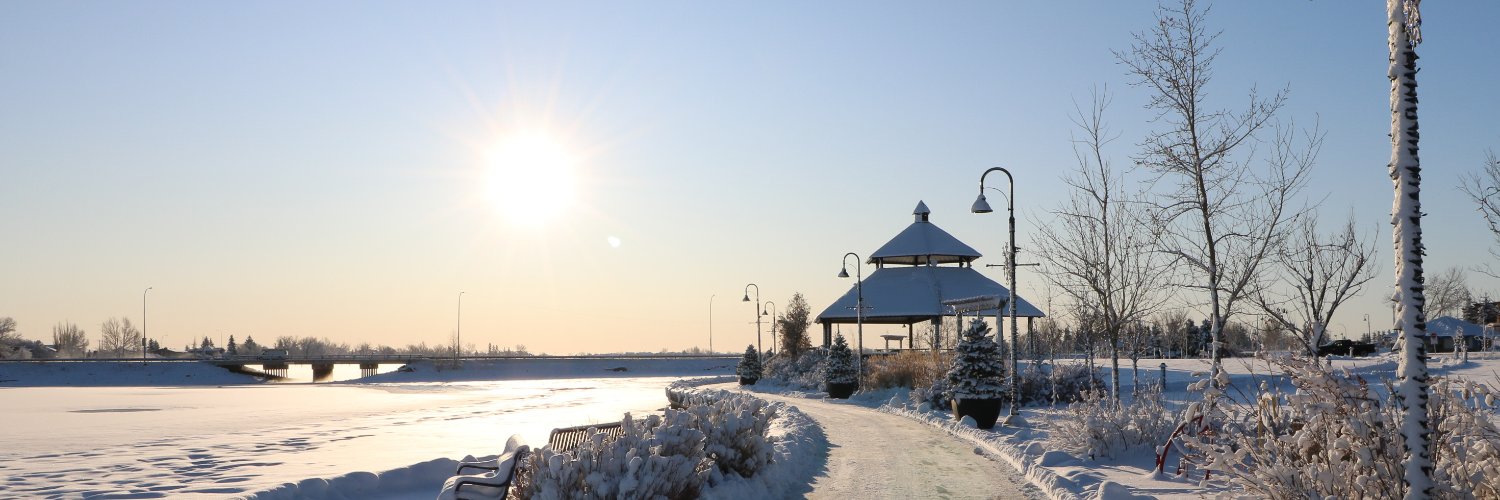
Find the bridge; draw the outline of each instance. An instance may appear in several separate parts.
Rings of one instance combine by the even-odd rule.
[[[295,364],[311,364],[314,380],[322,380],[331,376],[334,366],[340,364],[358,364],[363,376],[375,375],[380,364],[404,364],[412,361],[431,358],[423,355],[369,354],[353,355],[272,356],[235,356],[198,360],[238,372],[244,372],[247,365],[259,365],[264,374],[276,377],[286,377],[289,366]]]

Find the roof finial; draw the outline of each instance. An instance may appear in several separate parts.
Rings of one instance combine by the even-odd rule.
[[[918,204],[914,210],[913,214],[915,215],[915,222],[928,222],[930,211],[923,201],[919,200]]]

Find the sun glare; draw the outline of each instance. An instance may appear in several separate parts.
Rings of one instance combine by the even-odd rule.
[[[492,208],[509,221],[526,225],[545,225],[566,211],[574,200],[576,188],[575,159],[565,147],[548,137],[541,135],[519,135],[503,140],[490,155],[487,176],[487,197]]]

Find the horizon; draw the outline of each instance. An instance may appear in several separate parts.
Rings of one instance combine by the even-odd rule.
[[[848,3],[727,5],[651,4],[400,3],[106,4],[6,3],[0,10],[0,60],[11,77],[0,81],[0,232],[11,240],[0,248],[0,317],[14,317],[24,339],[49,341],[53,324],[74,322],[96,346],[101,322],[126,317],[165,347],[229,337],[311,336],[347,343],[447,345],[460,328],[465,344],[572,354],[703,348],[731,354],[756,341],[754,310],[739,299],[750,282],[779,309],[799,291],[815,315],[855,284],[835,277],[841,255],[852,250],[863,258],[905,228],[919,200],[932,208],[932,222],[983,253],[978,270],[1001,284],[1005,234],[1004,215],[968,213],[982,171],[1002,165],[1016,174],[1017,243],[1030,263],[1033,230],[1068,193],[1059,176],[1074,169],[1070,115],[1096,85],[1115,96],[1106,121],[1121,136],[1108,151],[1117,166],[1127,166],[1139,138],[1152,128],[1143,89],[1133,88],[1112,55],[1153,22],[1153,5],[1094,0],[1089,5]],[[1331,338],[1389,328],[1391,185],[1385,11],[1379,7],[1313,1],[1277,7],[1219,2],[1207,18],[1223,49],[1209,90],[1213,105],[1235,107],[1251,88],[1291,90],[1281,118],[1322,125],[1327,138],[1306,194],[1328,224],[1350,212],[1377,247],[1377,277],[1335,317]],[[1493,263],[1496,243],[1458,185],[1459,175],[1480,172],[1486,150],[1499,150],[1497,67],[1487,63],[1500,48],[1488,27],[1500,18],[1500,3],[1425,6],[1421,58],[1426,274]],[[1021,268],[1018,295],[1060,313],[1034,268]],[[1500,279],[1470,272],[1475,297],[1500,296]],[[880,334],[905,328],[871,325],[865,335],[872,346]]]

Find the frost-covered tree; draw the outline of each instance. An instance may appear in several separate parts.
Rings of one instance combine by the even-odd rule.
[[[1477,206],[1477,210],[1482,216],[1495,242],[1500,244],[1500,160],[1493,151],[1487,151],[1482,174],[1467,174],[1462,177],[1461,188]],[[1435,300],[1433,286],[1429,283],[1427,294],[1429,311],[1436,315],[1437,311],[1430,308]],[[1500,271],[1487,265],[1481,268],[1481,272],[1493,276],[1500,276]],[[1500,259],[1500,248],[1490,247],[1490,253]]]
[[[754,345],[748,345],[746,350],[741,360],[737,366],[736,372],[738,377],[751,381],[759,380],[761,377],[762,367]]]
[[[237,344],[235,340],[233,335],[229,335],[227,342],[226,349],[227,354],[232,356],[238,354]]]
[[[855,366],[856,360],[853,352],[842,335],[836,335],[830,348],[824,375],[825,383],[832,384],[849,384],[858,382],[858,373]]]
[[[1145,204],[1131,198],[1123,174],[1113,167],[1104,149],[1117,136],[1105,126],[1103,117],[1110,100],[1107,93],[1095,91],[1089,111],[1079,109],[1074,121],[1082,136],[1073,140],[1078,169],[1063,179],[1071,189],[1070,197],[1051,212],[1056,222],[1039,226],[1037,241],[1045,277],[1076,303],[1090,304],[1098,330],[1107,341],[1111,363],[1111,397],[1119,398],[1119,358],[1124,332],[1156,310],[1166,298],[1163,285],[1167,276],[1163,254],[1154,250],[1155,241]]]
[[[972,321],[962,334],[955,349],[955,355],[947,375],[953,399],[1000,399],[1005,393],[1005,369],[1000,346],[989,334],[989,327],[982,321],[977,319]]]
[[[1373,260],[1375,249],[1373,241],[1363,241],[1357,233],[1352,214],[1341,230],[1325,236],[1319,232],[1317,217],[1308,215],[1277,252],[1275,262],[1279,287],[1264,287],[1252,293],[1255,303],[1275,326],[1294,333],[1309,356],[1317,357],[1319,348],[1327,338],[1327,329],[1339,307],[1362,292],[1363,286],[1374,278],[1375,266]]]
[[[241,347],[241,351],[246,355],[257,355],[261,350],[261,346],[256,343],[252,336],[247,336]]]
[[[61,357],[82,357],[87,355],[89,343],[85,331],[81,329],[75,324],[68,322],[63,322],[53,326],[53,343]]]
[[[98,348],[99,353],[118,357],[134,351],[142,346],[141,339],[141,332],[135,328],[128,318],[117,319],[109,318],[100,325],[100,337]]]
[[[1397,368],[1398,383],[1395,394],[1402,413],[1400,429],[1406,453],[1403,475],[1406,486],[1405,497],[1409,499],[1429,498],[1433,492],[1431,451],[1429,447],[1428,394],[1429,378],[1423,341],[1426,334],[1422,262],[1424,250],[1421,239],[1419,194],[1420,188],[1420,163],[1418,155],[1417,86],[1416,46],[1421,40],[1418,0],[1387,0],[1391,128],[1391,158],[1388,168],[1394,187],[1393,229],[1397,320],[1395,327],[1400,333],[1401,353]]]
[[[1155,212],[1160,233],[1158,248],[1185,266],[1179,288],[1206,295],[1212,339],[1219,343],[1225,326],[1249,292],[1257,288],[1266,264],[1290,221],[1298,215],[1294,203],[1317,153],[1322,134],[1310,131],[1306,144],[1298,146],[1294,134],[1277,130],[1270,154],[1253,154],[1254,145],[1286,101],[1285,90],[1264,98],[1252,89],[1245,107],[1239,110],[1217,109],[1207,101],[1207,89],[1219,51],[1214,45],[1218,33],[1208,32],[1205,21],[1207,9],[1199,9],[1194,0],[1183,0],[1176,5],[1159,7],[1153,30],[1136,34],[1131,50],[1115,53],[1134,80],[1133,84],[1151,91],[1148,108],[1158,113],[1154,121],[1162,127],[1145,137],[1137,162],[1157,174]],[[1217,347],[1211,350],[1213,381],[1221,370]]]
[[[1443,316],[1462,317],[1465,308],[1471,305],[1473,301],[1473,296],[1467,282],[1467,273],[1464,268],[1457,266],[1452,266],[1433,276],[1425,277],[1424,284],[1424,313],[1430,317],[1439,317]]]

